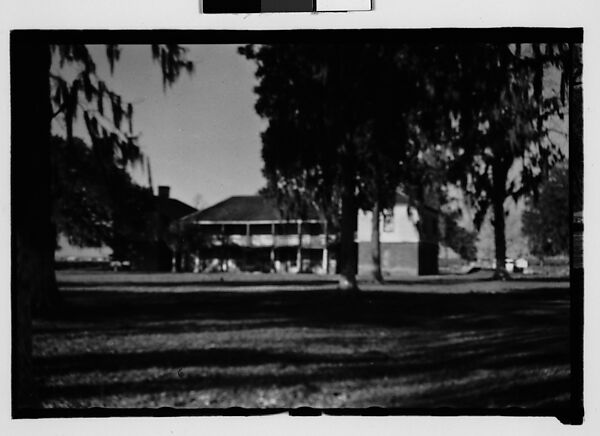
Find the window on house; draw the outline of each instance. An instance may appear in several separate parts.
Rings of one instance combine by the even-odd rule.
[[[384,214],[383,217],[383,231],[387,233],[391,233],[394,232],[394,218],[392,214]]]

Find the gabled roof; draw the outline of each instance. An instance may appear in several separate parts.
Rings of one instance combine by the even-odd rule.
[[[221,223],[226,222],[276,222],[289,220],[293,221],[301,217],[289,216],[284,215],[277,205],[276,200],[257,195],[252,196],[233,196],[201,211],[197,211],[189,214],[183,217],[184,220],[190,222],[217,222]],[[307,216],[301,218],[304,220],[321,220],[316,210],[310,210]],[[398,192],[396,198],[397,204],[407,204],[409,200],[405,194]]]
[[[170,221],[175,220],[195,212],[198,210],[176,199],[170,198],[163,198],[159,196],[155,196],[155,200],[160,214],[166,216]]]
[[[194,213],[185,217],[185,221],[222,222],[233,221],[231,222],[277,221],[294,220],[298,218],[294,217],[287,217],[283,215],[277,205],[275,200],[266,198],[258,195],[252,196],[233,196],[210,207]],[[316,211],[311,211],[305,219],[315,220],[319,219]]]
[[[409,200],[409,197],[402,192],[401,191],[397,191],[396,194],[396,204],[408,204]]]

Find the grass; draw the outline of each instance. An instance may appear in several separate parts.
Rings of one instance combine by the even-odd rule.
[[[383,285],[363,284],[364,292],[352,297],[335,291],[335,279],[314,276],[97,273],[88,274],[61,272],[58,276],[66,303],[59,313],[34,321],[34,367],[44,408],[126,407],[253,408],[277,407],[360,408],[374,406],[412,408],[458,407],[463,408],[557,408],[570,406],[569,282],[528,280],[495,283],[484,276],[456,276],[395,280]]]

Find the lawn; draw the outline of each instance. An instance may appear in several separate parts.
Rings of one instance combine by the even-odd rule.
[[[372,406],[412,408],[458,407],[463,408],[567,408],[570,402],[569,281],[527,279],[504,282],[489,281],[485,275],[397,279],[383,285],[363,284],[364,291],[352,298],[335,290],[335,279],[316,276],[98,273],[58,273],[65,306],[53,316],[34,320],[34,367],[44,408],[128,407],[226,408],[236,406],[252,408],[280,407],[361,408]]]

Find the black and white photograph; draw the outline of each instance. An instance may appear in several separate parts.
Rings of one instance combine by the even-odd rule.
[[[413,33],[396,30],[344,31],[174,32],[12,31],[11,36],[12,415],[17,418],[35,417],[152,415],[153,408],[174,415],[320,411],[342,414],[555,416],[563,423],[580,423],[583,416],[582,387],[582,46],[582,29]]]

